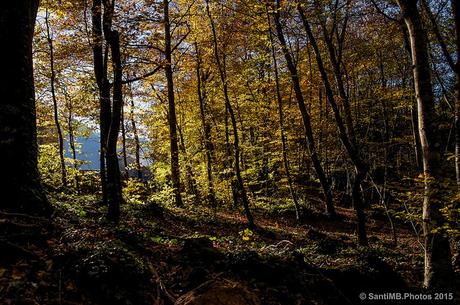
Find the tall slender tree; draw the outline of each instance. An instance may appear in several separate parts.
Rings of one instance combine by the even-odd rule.
[[[164,46],[164,50],[165,62],[164,67],[167,84],[168,110],[168,118],[170,137],[171,174],[172,186],[173,188],[175,204],[180,207],[183,206],[181,191],[180,177],[179,154],[176,111],[174,87],[172,63],[172,53],[171,28],[169,12],[169,0],[163,0]]]
[[[280,18],[280,8],[281,2],[278,0],[276,2],[276,8],[274,16],[276,31],[287,63],[299,109],[301,113],[304,129],[305,138],[307,142],[308,150],[309,154],[318,178],[320,181],[323,191],[326,203],[326,212],[332,216],[335,215],[335,209],[333,203],[332,192],[328,178],[326,176],[317,152],[316,146],[311,124],[311,118],[305,103],[300,83],[299,74],[288,48],[288,47],[281,23]]]
[[[440,210],[443,206],[441,183],[445,179],[442,167],[441,134],[439,130],[439,121],[435,108],[435,104],[428,51],[427,35],[417,6],[419,0],[397,0],[409,33],[412,58],[414,81],[418,110],[419,131],[422,149],[424,180],[425,187],[423,203],[423,229],[425,241],[425,264],[424,285],[428,288],[446,288],[451,287],[453,274],[451,262],[452,257],[448,238],[439,229],[445,221]]]

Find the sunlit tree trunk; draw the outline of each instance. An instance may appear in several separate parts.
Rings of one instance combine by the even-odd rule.
[[[417,0],[397,0],[409,33],[412,57],[415,90],[418,107],[418,113],[419,131],[422,149],[425,190],[423,204],[423,228],[425,239],[425,268],[424,285],[428,288],[446,288],[451,287],[453,274],[451,262],[452,257],[448,238],[441,232],[436,231],[445,221],[440,210],[443,206],[442,192],[440,186],[444,177],[442,167],[441,141],[435,105],[428,52],[428,45],[427,38],[417,6]]]
[[[23,213],[49,216],[52,211],[40,184],[37,163],[37,134],[36,125],[32,54],[32,45],[35,22],[39,1],[35,0],[27,1],[0,1],[0,40],[3,46],[4,61],[2,65],[2,71],[0,79],[0,159],[2,163],[2,169],[0,173],[0,189],[2,194],[0,209]]]
[[[53,103],[53,108],[54,120],[56,128],[58,135],[58,143],[60,160],[61,168],[61,180],[64,187],[67,185],[67,181],[64,154],[64,143],[62,129],[59,120],[57,100],[55,87],[56,79],[55,67],[53,39],[52,39],[49,21],[50,15],[48,9],[45,14],[45,19],[47,38],[49,50],[50,62],[50,74],[51,72],[50,81],[51,91]]]
[[[165,45],[164,49],[165,61],[165,73],[167,81],[168,105],[168,117],[170,136],[171,171],[171,177],[174,196],[176,206],[182,207],[183,205],[181,194],[180,178],[179,155],[177,131],[177,123],[174,90],[172,63],[171,31],[169,13],[169,0],[163,0],[164,12],[164,41]]]
[[[93,61],[94,70],[96,81],[99,91],[99,122],[100,144],[100,154],[99,158],[101,187],[103,204],[107,204],[107,187],[106,164],[106,150],[108,123],[110,120],[110,90],[107,77],[107,50],[104,51],[103,42],[102,19],[102,0],[93,0],[92,9],[92,39]]]

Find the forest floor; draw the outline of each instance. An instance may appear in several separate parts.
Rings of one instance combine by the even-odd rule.
[[[51,199],[56,208],[52,221],[18,214],[0,214],[0,304],[177,304],[207,304],[294,304],[449,304],[445,301],[417,302],[408,300],[399,302],[360,300],[359,293],[410,292],[416,294],[422,292],[420,285],[423,273],[423,257],[420,244],[410,225],[397,223],[398,246],[392,246],[392,235],[386,217],[369,217],[368,225],[370,248],[356,246],[354,215],[352,209],[338,208],[338,218],[332,219],[312,210],[305,210],[303,220],[296,222],[294,212],[284,208],[254,208],[257,230],[247,230],[244,216],[236,210],[215,211],[201,207],[165,208],[150,204],[127,204],[123,206],[123,217],[117,227],[104,221],[104,208],[98,206],[93,197],[86,196],[70,197],[60,194]]]

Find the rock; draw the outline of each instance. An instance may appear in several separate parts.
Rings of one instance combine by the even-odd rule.
[[[205,283],[179,298],[175,303],[175,305],[204,305],[202,304],[211,305],[260,305],[261,303],[256,294],[240,283],[221,279],[219,280],[213,280]]]

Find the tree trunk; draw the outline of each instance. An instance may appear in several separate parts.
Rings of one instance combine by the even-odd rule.
[[[183,135],[182,130],[178,124],[177,128],[180,142],[179,140],[180,145],[179,146],[185,162],[186,173],[187,183],[187,190],[189,194],[193,195],[194,199],[194,201],[197,205],[200,201],[200,197],[197,186],[196,180],[193,173],[189,158],[188,159],[187,151]]]
[[[274,17],[276,30],[289,71],[291,75],[291,79],[303,122],[305,138],[307,142],[308,150],[310,157],[316,172],[316,174],[321,184],[325,198],[326,204],[326,212],[333,217],[335,214],[335,209],[333,204],[332,193],[329,182],[325,174],[318,156],[311,124],[311,119],[305,104],[303,94],[302,94],[300,82],[297,69],[295,66],[290,53],[288,49],[286,41],[280,21],[280,14],[278,9],[274,15]],[[277,2],[277,10],[280,6],[279,0]]]
[[[211,127],[206,118],[206,94],[205,83],[206,77],[202,74],[201,69],[201,65],[202,61],[197,42],[195,43],[195,47],[197,59],[196,69],[197,85],[197,92],[200,110],[201,122],[203,130],[203,136],[204,146],[206,157],[207,188],[208,188],[207,200],[212,207],[217,208],[217,201],[215,196],[213,178],[212,162],[213,150],[213,145],[211,135]]]
[[[274,67],[273,67],[275,78],[275,86],[279,118],[279,125],[282,148],[283,164],[286,176],[291,197],[293,201],[297,220],[298,222],[300,219],[300,209],[293,185],[292,178],[288,161],[286,139],[284,127],[284,120],[283,103],[280,88],[279,75],[274,42],[271,30],[271,25],[270,18],[268,15],[268,23],[269,29],[268,33],[271,46],[271,50],[273,63]]]
[[[358,241],[360,245],[366,246],[368,245],[367,234],[365,228],[365,218],[363,197],[361,193],[361,185],[366,176],[368,170],[367,166],[361,158],[357,146],[354,145],[347,133],[345,125],[343,121],[341,113],[335,99],[331,84],[330,84],[329,80],[316,39],[313,34],[309,23],[300,4],[298,4],[297,8],[301,17],[305,30],[315,53],[317,63],[326,92],[327,99],[333,111],[340,139],[346,150],[348,155],[352,162],[355,168],[355,179],[352,188],[352,194],[353,206],[355,210],[357,219],[357,223]]]
[[[53,41],[51,35],[49,20],[49,14],[48,9],[45,14],[45,20],[47,35],[47,39],[49,48],[50,64],[50,70],[51,74],[50,81],[51,91],[53,103],[53,108],[54,120],[58,135],[58,143],[60,160],[61,168],[61,178],[62,184],[65,188],[67,185],[67,181],[65,164],[64,153],[64,144],[63,135],[61,127],[59,120],[57,100],[56,96],[55,87],[56,75],[54,65],[54,48]]]
[[[239,139],[236,118],[234,111],[229,98],[227,81],[225,67],[225,58],[223,64],[219,54],[217,39],[217,36],[213,19],[212,18],[209,7],[209,0],[206,0],[206,10],[210,22],[213,38],[213,46],[215,58],[222,84],[226,108],[230,117],[232,127],[233,135],[234,161],[234,168],[236,179],[236,189],[239,197],[242,201],[249,227],[254,228],[255,227],[253,217],[249,207],[249,202],[241,173],[240,162],[240,154]]]
[[[68,111],[67,122],[68,126],[69,144],[72,153],[73,165],[75,171],[74,182],[77,193],[80,193],[79,169],[77,158],[77,155],[75,141],[74,129],[72,124],[73,122],[73,108],[72,101],[69,96],[68,99],[68,107],[67,105]]]
[[[4,46],[3,50],[5,59],[3,63],[0,84],[0,159],[3,167],[0,173],[0,187],[3,198],[1,202],[0,209],[23,213],[49,216],[52,210],[41,187],[37,165],[37,139],[32,54],[32,44],[35,22],[39,1],[35,0],[28,1],[1,1],[0,6],[0,40]]]
[[[425,266],[424,285],[428,288],[445,288],[452,287],[453,272],[451,262],[452,255],[450,249],[449,241],[444,232],[438,232],[437,229],[442,226],[445,221],[440,210],[443,206],[441,184],[444,177],[442,167],[441,146],[439,129],[437,116],[435,110],[435,105],[428,54],[428,46],[427,37],[417,7],[417,0],[398,0],[410,37],[415,90],[418,106],[419,131],[422,149],[425,190],[423,204],[423,228],[425,240]]]
[[[100,111],[99,116],[100,150],[100,156],[99,160],[100,164],[100,174],[102,197],[103,203],[107,205],[107,186],[106,163],[106,148],[108,129],[108,125],[110,121],[110,90],[107,77],[107,49],[104,53],[103,48],[102,15],[102,4],[101,0],[93,0],[92,11],[92,38],[93,60],[94,70],[96,81],[99,91],[99,101]]]
[[[130,116],[132,127],[135,144],[135,153],[137,178],[141,179],[143,178],[140,159],[140,142],[135,118],[134,113],[134,107],[135,109],[134,100],[132,96],[131,97],[131,105]]]
[[[118,156],[117,153],[117,145],[120,128],[121,116],[121,112],[123,104],[122,87],[122,72],[119,35],[118,31],[111,31],[110,36],[106,37],[110,45],[114,78],[113,85],[113,99],[112,112],[107,141],[107,189],[108,211],[107,217],[111,220],[118,221],[120,213],[120,205],[122,201],[122,189]]]
[[[121,125],[122,145],[122,151],[124,170],[124,176],[128,178],[129,177],[128,168],[127,154],[126,141],[126,135],[125,120],[124,103],[122,103],[121,112]]]
[[[455,103],[455,163],[457,186],[460,191],[460,0],[452,0],[452,6],[455,23],[456,31],[457,62],[454,67],[456,78],[456,89],[455,94],[456,98]]]
[[[179,154],[177,132],[177,123],[175,103],[173,78],[172,63],[172,56],[171,37],[169,15],[169,0],[163,0],[164,12],[164,40],[165,46],[164,50],[165,60],[165,73],[167,81],[168,101],[168,117],[170,136],[171,169],[171,177],[175,200],[175,204],[179,207],[183,206],[181,194],[179,159]]]

